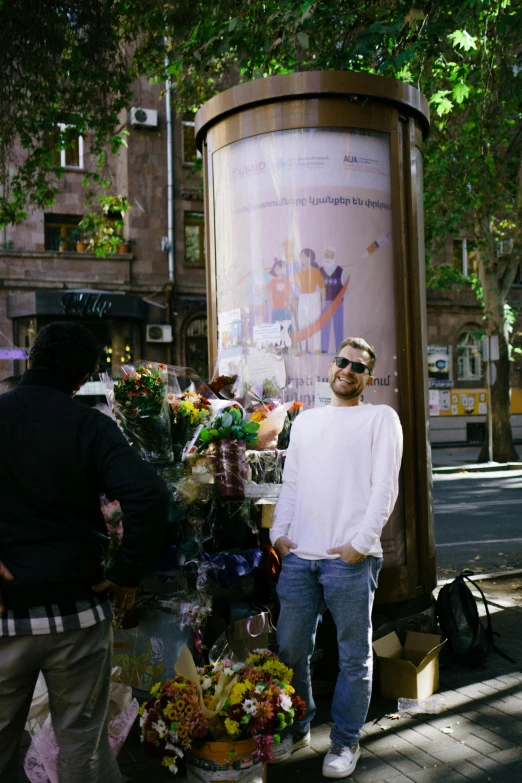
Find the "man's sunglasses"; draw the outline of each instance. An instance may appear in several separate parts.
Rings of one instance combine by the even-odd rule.
[[[337,367],[341,369],[345,369],[349,365],[351,364],[353,372],[357,374],[362,374],[366,371],[371,374],[368,366],[361,362],[353,362],[344,357],[340,356],[336,356],[334,361]]]

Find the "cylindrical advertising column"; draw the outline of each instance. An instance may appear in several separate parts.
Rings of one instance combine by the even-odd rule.
[[[205,103],[196,115],[196,139],[204,159],[207,244],[210,364],[222,375],[238,375],[246,383],[285,388],[286,399],[301,400],[305,407],[327,404],[330,397],[328,369],[343,338],[363,337],[375,348],[377,362],[374,384],[365,390],[364,402],[389,404],[399,413],[406,435],[399,501],[382,535],[385,560],[376,602],[394,603],[429,595],[436,583],[429,443],[422,198],[422,141],[429,128],[427,100],[413,87],[390,79],[350,72],[310,72],[277,76],[236,86]],[[357,449],[357,443],[346,443],[346,449]]]

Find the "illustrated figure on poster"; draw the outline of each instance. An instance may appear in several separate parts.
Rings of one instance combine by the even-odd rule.
[[[295,293],[298,297],[297,318],[299,331],[320,318],[325,296],[325,286],[324,279],[315,261],[316,254],[312,249],[306,248],[301,251],[299,258],[301,266],[299,270],[294,276],[293,281],[295,288]],[[301,343],[301,352],[310,352],[321,353],[321,334],[319,330]]]
[[[341,291],[347,279],[347,272],[336,262],[336,249],[332,247],[327,247],[324,252],[323,264],[320,269],[325,285],[325,310],[333,302]],[[334,338],[334,344],[339,345],[343,339],[344,329],[344,309],[343,305],[344,299],[342,299],[330,320],[321,328],[321,349],[323,353],[328,353],[330,341],[330,337],[333,324]]]
[[[268,281],[263,273],[254,273],[252,277],[252,301],[248,311],[248,329],[251,342],[253,343],[254,326],[268,322],[268,312],[267,289]]]
[[[283,249],[282,258],[290,280],[292,282],[294,276],[300,269],[300,265],[295,254],[295,242],[289,238],[281,243]],[[292,330],[297,331],[298,291],[296,286],[292,283],[290,300],[289,299],[290,316],[292,324]]]
[[[267,287],[271,304],[271,322],[283,321],[291,319],[290,307],[292,283],[287,275],[285,264],[281,259],[275,258],[272,268],[269,273],[271,277]]]

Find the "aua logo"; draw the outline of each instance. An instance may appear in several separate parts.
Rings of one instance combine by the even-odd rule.
[[[245,178],[245,177],[253,174],[260,173],[265,170],[267,164],[263,161],[259,161],[250,165],[245,165],[233,168],[232,171],[232,177],[233,181]]]
[[[351,155],[345,154],[343,160],[342,165],[345,170],[349,170],[352,165],[355,165],[359,163],[358,159],[356,155]]]

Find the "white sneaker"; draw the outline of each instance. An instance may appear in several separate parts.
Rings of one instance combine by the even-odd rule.
[[[287,733],[283,738],[279,744],[273,744],[272,749],[272,753],[274,757],[268,764],[277,764],[282,762],[289,758],[291,754],[299,749],[310,745],[311,737],[311,732],[309,730],[303,734],[293,734]]]
[[[349,747],[332,741],[330,749],[326,755],[323,763],[322,772],[323,776],[329,778],[342,778],[350,776],[355,770],[360,754],[360,749],[358,743]]]

